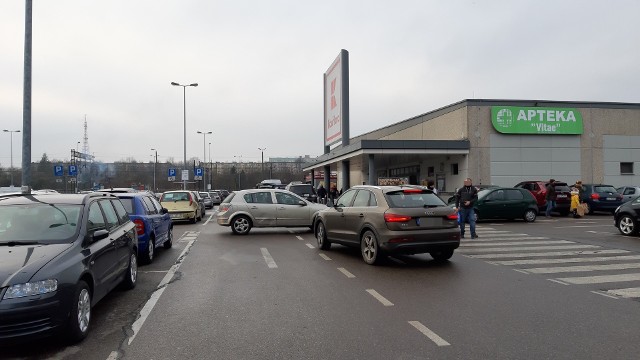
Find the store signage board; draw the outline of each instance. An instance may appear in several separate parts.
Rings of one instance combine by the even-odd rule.
[[[574,135],[583,133],[583,122],[581,114],[577,109],[571,108],[529,107],[497,106],[491,107],[491,118],[493,127],[500,133],[509,134],[530,134],[559,135]]]

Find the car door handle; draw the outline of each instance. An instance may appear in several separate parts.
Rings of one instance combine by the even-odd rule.
[[[360,213],[362,214],[357,215],[360,217],[364,217],[364,214]]]
[[[258,209],[258,207],[257,206],[254,206],[250,207],[250,209]]]

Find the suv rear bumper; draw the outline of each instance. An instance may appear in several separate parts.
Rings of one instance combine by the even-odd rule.
[[[434,230],[406,231],[385,231],[385,233],[379,235],[379,243],[382,250],[389,253],[414,254],[426,253],[444,248],[449,249],[455,249],[459,247],[460,243],[460,231],[457,226],[456,228]]]

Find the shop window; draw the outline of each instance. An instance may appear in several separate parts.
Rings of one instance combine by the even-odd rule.
[[[452,164],[451,165],[451,171],[452,175],[458,175],[458,164],[456,163]]]
[[[634,174],[634,170],[633,167],[634,163],[632,162],[621,162],[620,165],[620,173],[623,174]]]

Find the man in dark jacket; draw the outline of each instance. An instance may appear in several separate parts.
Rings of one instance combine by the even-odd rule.
[[[456,196],[456,205],[455,209],[458,213],[461,233],[461,238],[464,238],[466,220],[468,220],[470,225],[471,237],[473,239],[478,237],[476,233],[475,225],[475,220],[474,205],[478,198],[478,191],[472,184],[472,180],[468,178],[464,180],[464,186],[457,191]]]
[[[324,204],[326,204],[326,199],[325,199],[327,195],[327,191],[322,184],[321,184],[318,189],[317,192],[319,203]]]
[[[555,181],[554,179],[550,179],[549,183],[546,188],[546,194],[545,198],[547,203],[546,212],[545,211],[546,218],[551,218],[551,212],[554,207],[555,207],[556,195],[555,184],[554,186]]]

